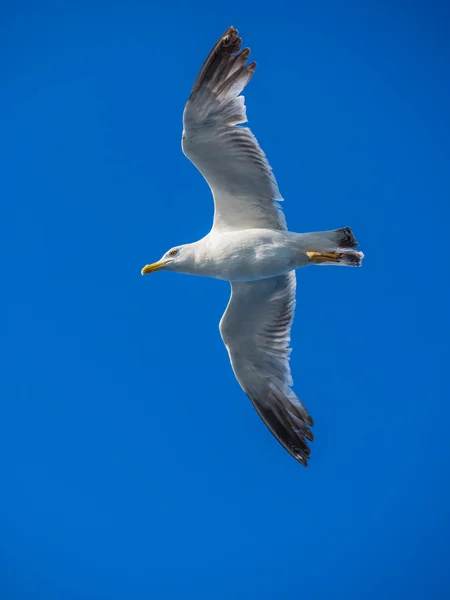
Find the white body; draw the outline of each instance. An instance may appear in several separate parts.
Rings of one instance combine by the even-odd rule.
[[[308,258],[303,248],[311,249],[308,239],[312,234],[299,234],[291,232],[266,229],[252,229],[219,233],[212,232],[199,241],[185,246],[192,259],[189,267],[183,264],[183,272],[230,281],[252,281],[281,275],[306,265]],[[179,270],[175,261],[172,266],[168,265],[168,269]]]

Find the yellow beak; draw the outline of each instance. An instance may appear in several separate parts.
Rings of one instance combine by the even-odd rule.
[[[144,266],[141,272],[142,275],[147,274],[163,269],[168,262],[171,262],[169,261],[159,261],[154,263]]]

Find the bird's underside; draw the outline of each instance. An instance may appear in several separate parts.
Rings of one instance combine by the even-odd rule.
[[[215,44],[199,72],[184,110],[183,151],[205,177],[213,194],[215,207],[213,229],[202,241],[169,250],[159,262],[144,267],[143,274],[162,268],[201,274],[198,258],[203,250],[207,260],[212,238],[217,241],[230,232],[258,231],[284,233],[297,245],[297,238],[288,232],[284,215],[279,204],[282,200],[276,180],[264,153],[248,127],[237,126],[247,121],[244,99],[240,94],[254,73],[256,62],[247,63],[249,48],[241,50],[241,40],[236,29],[230,27]],[[237,380],[272,433],[296,460],[306,467],[310,452],[308,442],[314,438],[310,429],[314,421],[294,392],[289,361],[290,332],[295,308],[296,275],[294,270],[288,270],[257,281],[232,281],[230,301],[220,323],[220,330]],[[354,250],[357,244],[349,227],[331,231],[304,234],[305,245],[298,248],[305,256],[304,264],[336,264],[359,267],[363,254]],[[264,252],[262,237],[260,249],[258,235],[248,248]]]

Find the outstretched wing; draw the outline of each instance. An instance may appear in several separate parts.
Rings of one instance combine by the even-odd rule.
[[[229,354],[234,373],[243,390],[248,396],[261,417],[274,435],[295,459],[305,466],[310,453],[307,440],[312,440],[313,436],[309,426],[313,426],[313,421],[308,412],[291,388],[293,384],[289,363],[289,353],[290,330],[294,314],[296,280],[295,271],[284,275],[257,281],[231,283],[232,293],[229,303],[220,323],[220,332]]]
[[[286,222],[278,203],[282,199],[274,176],[264,153],[249,128],[236,125],[247,122],[244,98],[240,94],[254,73],[256,62],[245,65],[250,52],[248,48],[240,51],[242,42],[236,29],[230,27],[217,42],[200,70],[184,110],[182,147],[185,154],[194,164],[206,179],[213,193],[215,208],[213,229],[223,231],[256,228],[286,229]]]

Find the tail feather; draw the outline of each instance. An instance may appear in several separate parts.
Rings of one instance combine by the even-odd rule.
[[[360,251],[350,250],[343,250],[337,253],[340,255],[340,260],[339,264],[345,266],[349,266],[358,267],[362,266],[362,261],[364,257],[364,253]]]
[[[345,227],[339,229],[301,234],[300,243],[306,250],[315,251],[324,251],[338,248],[347,249],[356,248],[358,244],[350,227]]]
[[[358,244],[350,227],[346,227],[334,230],[334,231],[336,239],[337,247],[342,248],[357,248]]]

